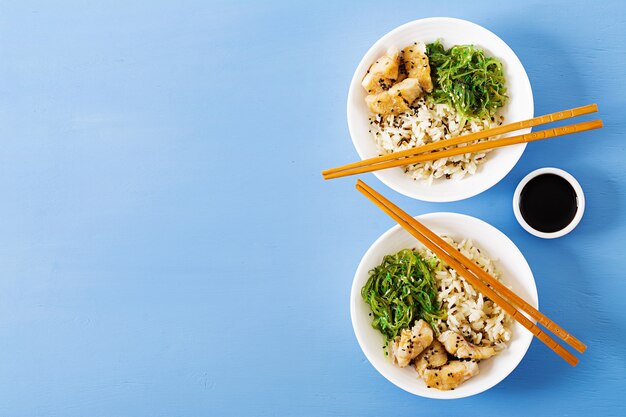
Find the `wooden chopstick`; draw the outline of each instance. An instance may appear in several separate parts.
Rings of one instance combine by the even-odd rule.
[[[510,315],[569,363],[574,366],[578,363],[578,359],[554,340],[530,320],[522,314],[502,296],[496,292],[505,286],[478,267],[475,263],[468,259],[418,221],[403,211],[363,182],[358,179],[356,188],[375,204],[396,221],[406,230],[420,241],[447,264],[454,269],[471,284],[501,307]],[[560,333],[569,335],[564,340],[573,346],[577,345],[586,348],[586,346],[563,330],[524,301],[524,307],[517,305],[534,318],[551,323],[550,327],[560,329]],[[471,271],[472,265],[481,270],[488,279],[485,283]],[[572,344],[572,339],[578,343]],[[530,309],[524,310],[527,305]]]
[[[486,272],[475,263],[464,256],[444,240],[421,223],[409,216],[414,227],[435,244],[452,256],[458,259],[463,265],[484,282],[488,284],[515,305],[554,333],[565,342],[582,354],[588,347],[579,340],[559,326],[520,297],[499,281],[495,279]],[[365,183],[359,180],[358,185],[362,188],[367,189],[370,194],[376,194],[384,199],[384,197],[375,191]],[[396,210],[402,210],[395,206]]]
[[[464,146],[454,148],[440,151],[417,155],[416,156],[393,160],[369,166],[365,166],[329,174],[323,178],[330,179],[385,169],[445,158],[462,154],[471,153],[522,143],[535,141],[601,128],[603,123],[600,119],[586,122],[539,131],[521,135]]]
[[[597,103],[584,106],[565,110],[521,121],[499,126],[485,130],[453,138],[427,144],[422,146],[359,161],[334,168],[328,169],[321,173],[325,176],[337,172],[353,168],[361,167],[405,157],[412,156],[433,150],[452,146],[503,134],[526,128],[533,127],[596,112],[598,111]]]
[[[322,173],[325,179],[330,179],[367,172],[415,163],[444,157],[435,152],[430,153],[428,159],[411,162],[410,157],[437,149],[444,148],[499,135],[521,129],[545,124],[595,112],[597,111],[597,104],[593,104],[585,106],[566,110],[522,121],[500,126],[482,131],[460,136],[389,154],[360,161],[323,171]],[[467,147],[458,147],[459,151],[456,155],[471,152]],[[552,137],[574,132],[568,132],[551,136],[543,137],[533,140],[545,139]],[[522,138],[526,135],[519,135],[514,138]],[[514,143],[508,143],[500,146],[507,146]],[[522,139],[519,143],[530,141]],[[492,141],[487,143],[492,144],[497,141]],[[493,145],[485,149],[493,148]]]
[[[421,224],[387,200],[364,183],[360,179],[357,183],[357,189],[400,224],[406,230],[420,241],[429,249],[467,280],[471,284],[501,307],[512,317],[529,330],[537,337],[560,356],[573,366],[578,363],[578,359],[560,345],[516,309],[506,300],[470,272],[456,260],[420,232],[413,224],[417,223]]]

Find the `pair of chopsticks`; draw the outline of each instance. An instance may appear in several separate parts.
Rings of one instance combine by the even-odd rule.
[[[418,147],[356,162],[323,171],[322,174],[325,180],[363,173],[439,159],[467,153],[473,153],[510,145],[535,141],[601,128],[602,120],[596,120],[585,122],[494,140],[432,152],[433,150],[464,144],[469,142],[504,134],[522,129],[541,125],[595,112],[598,110],[596,103],[585,106],[566,110],[469,134],[428,144]]]
[[[409,215],[373,189],[361,180],[357,180],[356,188],[418,240],[479,291],[492,300],[523,326],[571,365],[576,366],[578,359],[519,311],[521,310],[540,323],[566,343],[582,354],[587,346],[563,329],[473,262],[417,220]]]

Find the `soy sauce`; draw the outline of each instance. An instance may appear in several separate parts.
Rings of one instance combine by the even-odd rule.
[[[524,187],[521,192],[519,205],[521,214],[525,221],[534,229],[546,233],[553,233],[561,230],[571,223],[575,216],[578,209],[578,203],[576,193],[571,184],[561,176],[553,174],[541,174],[529,181]]]

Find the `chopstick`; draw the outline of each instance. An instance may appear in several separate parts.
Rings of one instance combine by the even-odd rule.
[[[357,180],[357,189],[361,192],[369,199],[397,222],[408,232],[419,240],[428,248],[462,276],[471,284],[501,307],[504,310],[571,365],[575,366],[579,360],[561,346],[496,292],[470,272],[454,258],[442,248],[423,234],[420,229],[427,229],[423,225],[393,204],[361,181]],[[462,256],[469,263],[474,263]],[[452,248],[453,251],[460,253]]]
[[[445,150],[422,154],[416,156],[393,160],[377,164],[355,168],[326,175],[323,179],[331,179],[368,172],[396,167],[445,158],[458,155],[478,152],[521,143],[547,139],[564,135],[586,131],[602,127],[602,120],[592,120],[594,121],[585,122],[521,135],[454,148]]]
[[[421,223],[403,211],[359,179],[356,188],[375,204],[402,226],[408,232],[415,237],[472,285],[492,300],[518,322],[570,364],[575,367],[579,360],[559,344],[517,309],[504,297],[513,294],[510,301],[552,331],[564,341],[581,353],[587,348],[584,344],[561,328],[498,281],[492,277]]]
[[[452,149],[444,151],[434,152],[419,156],[417,155],[437,149],[463,144],[469,142],[503,134],[522,129],[567,119],[597,111],[597,104],[593,104],[585,106],[566,110],[477,132],[441,141],[431,143],[418,147],[360,161],[322,171],[323,179],[331,179],[421,162],[467,153],[475,152],[483,150],[525,142],[529,142],[602,127],[600,120],[572,125],[565,127],[536,132]]]
[[[413,224],[422,234],[446,251],[459,259],[465,266],[468,269],[483,281],[488,284],[502,295],[510,299],[512,303],[516,305],[540,323],[553,332],[560,338],[582,354],[587,349],[586,345],[552,321],[500,282],[492,277],[475,263],[465,257],[461,254],[444,240],[407,214]],[[385,201],[388,202],[383,196],[377,193],[363,182],[359,180],[357,184],[360,188],[364,188],[371,194],[376,194]],[[394,206],[398,211],[402,210]],[[393,203],[389,202],[390,206]]]

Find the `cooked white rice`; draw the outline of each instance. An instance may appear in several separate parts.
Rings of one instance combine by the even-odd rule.
[[[510,327],[511,321],[510,316],[491,300],[478,291],[462,277],[435,256],[432,252],[426,250],[421,254],[426,258],[436,258],[438,263],[434,271],[439,293],[439,300],[447,311],[447,319],[436,322],[440,331],[452,330],[461,334],[472,343],[487,346],[492,346],[498,350],[504,349],[511,338],[512,334]],[[443,237],[446,241],[457,249],[468,258],[474,261],[484,270],[499,280],[500,274],[493,260],[474,246],[472,240],[463,240],[458,243],[447,237]]]
[[[476,121],[463,118],[457,111],[445,104],[436,104],[422,98],[415,103],[410,111],[397,115],[389,115],[385,117],[378,115],[370,116],[370,131],[381,155],[399,151],[483,130],[492,126],[502,124],[503,116],[487,117]],[[405,171],[416,180],[425,180],[430,184],[435,179],[441,178],[458,180],[469,174],[474,174],[477,170],[479,165],[485,161],[486,154],[490,151],[485,151],[478,153],[469,153],[403,167]]]

